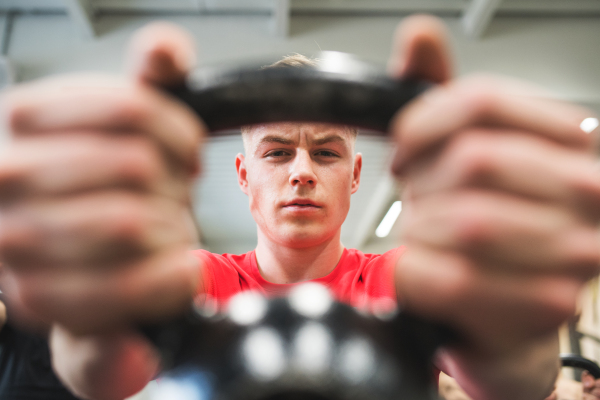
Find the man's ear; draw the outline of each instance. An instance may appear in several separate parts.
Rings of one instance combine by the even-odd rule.
[[[362,154],[360,153],[356,153],[354,161],[353,174],[352,189],[351,193],[353,194],[358,190],[360,182],[360,178],[362,167]]]
[[[238,183],[242,191],[248,196],[248,189],[247,172],[245,164],[245,159],[244,154],[238,153],[235,160],[236,168],[238,179]]]

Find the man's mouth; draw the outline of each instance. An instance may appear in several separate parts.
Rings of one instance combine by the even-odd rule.
[[[295,200],[285,204],[284,207],[291,207],[310,208],[320,208],[320,206],[313,202],[308,200]]]

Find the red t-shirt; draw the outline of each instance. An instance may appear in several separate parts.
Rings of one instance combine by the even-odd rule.
[[[355,249],[345,249],[336,267],[332,272],[325,276],[311,281],[328,287],[336,299],[354,307],[385,311],[395,306],[397,299],[393,276],[393,269],[404,248],[400,247],[387,252],[381,255],[375,254],[365,254]],[[277,284],[266,281],[260,274],[256,260],[255,251],[240,255],[223,254],[223,255],[214,254],[204,250],[197,250],[193,253],[202,261],[203,271],[204,295],[216,302],[219,308],[223,307],[232,296],[242,291],[253,290],[259,291],[268,297],[279,296],[284,294],[297,284]]]
[[[355,249],[345,249],[335,269],[326,276],[310,281],[327,286],[337,300],[357,308],[385,312],[395,307],[398,298],[394,283],[394,266],[406,248],[402,246],[382,254],[365,254]],[[197,250],[193,253],[201,260],[203,267],[203,294],[208,299],[212,300],[218,308],[222,308],[232,296],[243,291],[256,290],[268,297],[279,296],[284,294],[299,283],[289,284],[277,284],[266,281],[260,274],[254,250],[242,255],[235,255],[227,254],[219,255],[203,250]],[[436,383],[440,371],[434,367],[433,377]]]

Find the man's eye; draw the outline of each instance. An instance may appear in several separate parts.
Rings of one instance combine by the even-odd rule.
[[[283,157],[289,155],[289,153],[285,151],[281,150],[277,150],[275,151],[269,152],[267,155],[267,157]]]
[[[337,157],[337,154],[333,152],[325,150],[323,150],[316,152],[315,155],[325,157]]]

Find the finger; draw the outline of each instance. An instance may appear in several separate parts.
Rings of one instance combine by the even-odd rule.
[[[434,17],[421,15],[406,18],[395,32],[391,56],[388,65],[388,74],[395,78],[409,78],[439,83],[447,81],[452,75],[452,64],[449,46],[447,42],[448,34],[442,22]]]
[[[151,88],[130,83],[110,77],[94,75],[82,75],[67,77],[50,78],[41,82],[24,85],[6,92],[0,99],[0,110],[4,112],[2,120],[6,130],[16,137],[22,137],[45,133],[94,130],[118,133],[131,132],[142,132],[146,134],[168,152],[177,162],[195,172],[198,168],[197,154],[204,128],[192,111],[178,103],[169,99]]]
[[[581,373],[581,381],[584,388],[585,389],[591,390],[595,385],[595,379],[588,371],[584,370]]]
[[[186,206],[157,196],[152,197],[129,193],[125,191],[108,191],[101,193],[86,194],[65,199],[59,198],[52,200],[24,202],[17,206],[3,210],[0,227],[0,252],[5,262],[15,271],[59,268],[65,270],[103,268],[117,268],[125,262],[132,262],[164,248],[192,245],[192,238],[189,230],[182,227],[189,217]]]
[[[75,194],[95,190],[118,189],[130,189],[136,192],[157,194],[183,202],[187,202],[189,194],[186,185],[189,180],[181,179],[167,170],[166,162],[158,147],[140,135],[133,134],[110,136],[95,132],[75,132],[70,134],[58,133],[52,135],[29,137],[16,142],[6,153],[0,156],[0,203],[6,204],[16,200],[34,196],[43,197],[55,197],[60,195]]]
[[[396,287],[405,308],[427,318],[446,323],[463,333],[470,336],[464,338],[471,341],[475,348],[482,345],[482,350],[503,348],[509,350],[514,343],[522,343],[524,339],[538,337],[553,330],[575,312],[578,293],[583,285],[580,281],[560,277],[520,276],[516,277],[506,274],[485,270],[458,255],[411,245],[399,261],[396,268]]]
[[[409,246],[413,243],[426,245],[445,251],[463,252],[486,268],[520,274],[559,274],[581,279],[593,277],[599,273],[600,255],[599,237],[596,227],[583,224],[579,218],[558,207],[499,194],[473,190],[428,197],[412,205],[412,210],[402,217],[401,224],[403,239]]]
[[[528,95],[516,88],[514,81],[482,76],[478,76],[435,88],[403,109],[392,121],[392,131],[398,143],[399,150],[393,165],[394,172],[401,173],[406,165],[433,148],[441,145],[449,138],[465,129],[475,127],[492,127],[513,129],[546,138],[571,147],[591,151],[595,139],[580,128],[581,122],[593,114],[589,111],[583,108],[539,97],[538,93],[527,90]]]
[[[537,137],[501,129],[479,129],[475,128],[466,131],[454,139],[438,153],[432,155],[432,161],[414,165],[410,170],[412,192],[415,197],[431,195],[438,191],[444,191],[468,187],[475,187],[501,190],[505,192],[553,203],[569,205],[583,215],[597,219],[600,215],[597,205],[600,204],[600,171],[596,160],[591,155],[577,151]]]
[[[156,22],[148,25],[136,32],[129,45],[127,63],[127,68],[129,72],[137,81],[159,86],[175,86],[181,84],[186,76],[195,64],[196,60],[194,41],[190,34],[178,26],[165,22]]]
[[[106,330],[113,326],[127,324],[133,320],[138,321],[156,320],[185,310],[191,302],[199,281],[199,264],[197,259],[190,255],[187,248],[179,248],[155,255],[129,267],[109,270],[79,271],[53,271],[46,269],[33,272],[29,271],[16,274],[18,284],[16,289],[20,300],[27,308],[51,321],[62,324],[74,332],[81,334]]]

